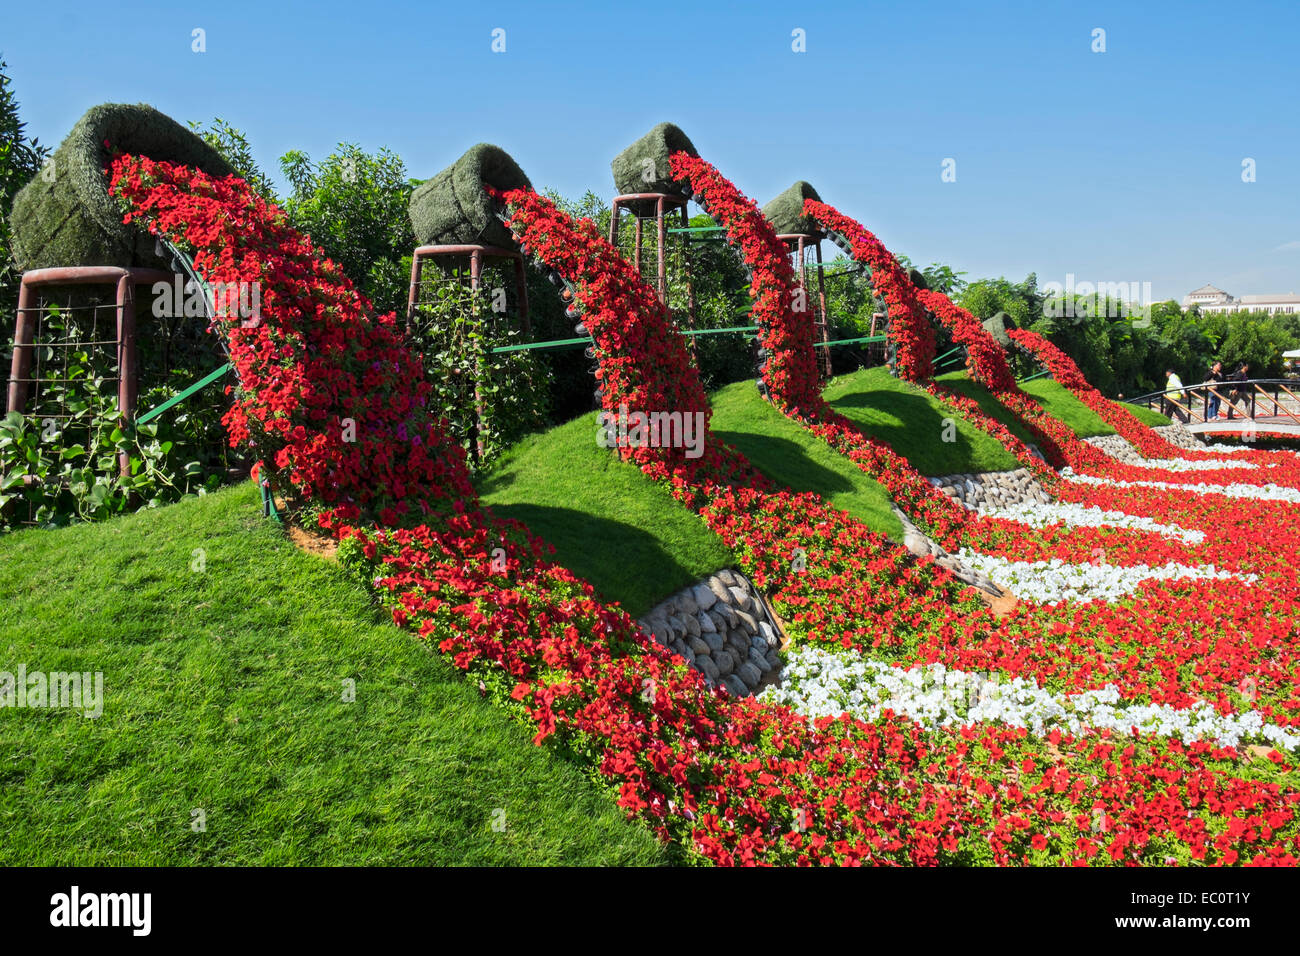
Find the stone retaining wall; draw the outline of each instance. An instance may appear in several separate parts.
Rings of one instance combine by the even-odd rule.
[[[1118,434],[1097,436],[1082,439],[1087,443],[1099,449],[1109,456],[1124,464],[1141,465],[1146,460],[1128,441]]]
[[[1153,426],[1153,431],[1171,444],[1187,450],[1205,450],[1205,445],[1196,435],[1188,430],[1182,423],[1175,422],[1165,426]]]
[[[1051,498],[1026,467],[1010,471],[983,473],[964,473],[931,478],[930,481],[946,494],[962,503],[969,509],[977,510],[983,507],[1007,507],[1027,502],[1048,503]]]
[[[750,696],[778,679],[782,663],[778,652],[783,643],[783,636],[763,597],[741,573],[724,569],[671,596],[652,609],[638,623],[647,635],[684,658],[702,674],[711,686],[720,686],[737,696]]]
[[[1005,592],[986,575],[979,571],[967,567],[937,543],[930,539],[895,505],[893,511],[903,525],[904,531],[903,546],[917,558],[928,556],[932,557],[937,565],[949,571],[960,580],[998,597],[1003,596]]]

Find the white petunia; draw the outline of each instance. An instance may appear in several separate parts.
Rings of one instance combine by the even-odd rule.
[[[767,687],[759,699],[788,706],[812,718],[849,713],[868,721],[878,718],[886,708],[914,720],[928,729],[994,721],[1028,729],[1040,737],[1054,729],[1074,734],[1105,729],[1126,735],[1133,729],[1152,735],[1177,737],[1185,741],[1208,740],[1230,746],[1260,742],[1283,750],[1300,751],[1300,732],[1266,722],[1257,710],[1225,715],[1203,700],[1188,708],[1123,702],[1115,685],[1073,694],[1055,694],[1039,687],[1032,680],[958,671],[938,664],[902,669],[843,650],[800,644],[788,653],[780,686]]]
[[[1072,527],[1107,527],[1128,528],[1151,531],[1194,545],[1202,543],[1206,537],[1205,532],[1157,522],[1147,517],[1130,515],[1123,512],[1104,510],[1099,507],[1063,502],[1041,503],[1023,502],[1009,507],[980,509],[983,515],[1014,520],[1033,527],[1043,527],[1058,521]]]
[[[1222,485],[1201,483],[1184,485],[1160,481],[1127,481],[1073,473],[1072,469],[1066,468],[1060,472],[1062,478],[1078,484],[1099,485],[1124,488],[1133,487],[1146,487],[1168,489],[1197,494],[1218,494],[1233,498],[1283,501],[1300,503],[1300,490],[1271,484],[1259,486],[1236,483]]]

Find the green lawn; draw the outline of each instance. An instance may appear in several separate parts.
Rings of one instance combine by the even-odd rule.
[[[554,560],[592,583],[606,599],[619,602],[634,616],[642,614],[660,600],[720,568],[734,565],[735,558],[723,542],[689,509],[672,498],[671,494],[596,442],[597,420],[594,411],[543,433],[530,436],[507,452],[478,482],[481,495],[497,514],[523,521],[533,532],[556,546]]]
[[[1171,424],[1170,418],[1145,407],[1118,401],[1119,405],[1133,414],[1143,423],[1153,427],[1157,427]]]
[[[1115,430],[1069,391],[1047,376],[1021,383],[1020,388],[1034,398],[1052,415],[1066,423],[1082,438],[1115,434]],[[1139,420],[1148,425],[1157,426],[1171,424],[1169,419],[1139,406],[1122,403],[1115,403],[1137,416]]]
[[[779,485],[793,490],[814,492],[856,517],[872,529],[898,540],[902,538],[902,526],[891,510],[889,497],[883,486],[871,479],[846,457],[835,451],[823,441],[777,411],[760,396],[753,382],[747,380],[724,387],[710,396],[713,409],[712,428],[722,440],[736,447],[761,471]]]
[[[207,497],[97,525],[20,532],[0,539],[0,670],[103,672],[103,714],[95,720],[69,710],[0,709],[0,865],[316,864],[652,864],[666,861],[666,852],[642,826],[626,821],[610,797],[575,766],[531,745],[532,730],[491,705],[413,635],[385,623],[365,591],[330,563],[300,551],[259,515],[257,490],[248,483]],[[345,680],[355,681],[355,702],[344,702]],[[201,808],[206,829],[192,829]]]
[[[1021,467],[1019,462],[994,439],[960,417],[954,421],[953,441],[944,441],[946,414],[935,399],[921,388],[898,380],[884,366],[858,371],[832,380],[823,393],[826,400],[867,435],[884,442],[906,458],[918,471],[931,476],[971,472],[1004,471]]]
[[[937,376],[936,379],[940,384],[976,401],[984,412],[1002,424],[1023,441],[1027,443],[1035,443],[1034,436],[1020,421],[1017,415],[1007,408],[992,395],[984,386],[969,379],[967,373],[963,370]]]

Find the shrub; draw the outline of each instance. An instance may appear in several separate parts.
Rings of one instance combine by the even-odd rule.
[[[408,280],[401,266],[402,257],[410,255],[415,243],[407,211],[412,189],[403,161],[387,147],[372,156],[354,144],[343,144],[317,166],[303,151],[289,151],[279,162],[294,191],[284,205],[291,227],[310,235],[314,243],[369,297],[379,313],[405,311]]]
[[[0,532],[31,522],[44,526],[65,524],[73,520],[101,520],[134,508],[155,507],[194,493],[205,493],[219,485],[224,458],[220,453],[220,424],[215,411],[177,407],[172,415],[141,426],[121,426],[113,371],[95,360],[88,351],[69,350],[67,367],[49,370],[40,384],[40,400],[27,416],[13,411],[0,420]],[[76,341],[84,332],[75,325],[75,316],[51,309],[45,325],[64,339]],[[177,392],[169,386],[158,386],[144,397],[148,403],[160,403]],[[128,474],[120,474],[119,455],[128,458]]]
[[[466,450],[471,460],[482,466],[545,422],[548,400],[545,366],[533,351],[493,352],[493,348],[521,343],[520,333],[494,318],[484,307],[483,294],[451,281],[437,287],[433,298],[415,310],[407,335],[413,347],[422,354],[426,377],[432,386],[430,404],[447,418],[450,433]]]

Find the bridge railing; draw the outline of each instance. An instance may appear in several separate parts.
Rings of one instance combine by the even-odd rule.
[[[1202,424],[1218,421],[1278,419],[1300,425],[1300,379],[1251,379],[1244,381],[1232,380],[1212,383],[1208,382],[1159,391],[1125,400],[1131,404],[1141,405],[1189,424]],[[1172,396],[1182,394],[1178,400]]]

